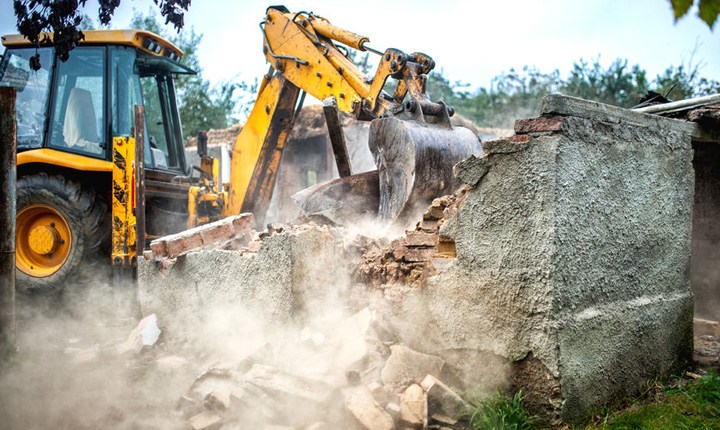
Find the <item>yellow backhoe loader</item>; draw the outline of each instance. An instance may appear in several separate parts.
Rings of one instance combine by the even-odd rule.
[[[3,36],[6,51],[0,64],[0,84],[17,88],[17,285],[22,291],[57,290],[79,272],[80,265],[109,261],[116,267],[133,267],[148,239],[244,212],[253,212],[261,224],[271,198],[285,143],[306,92],[324,103],[329,132],[345,191],[339,200],[352,197],[348,194],[370,194],[378,217],[391,220],[404,216],[408,208],[453,190],[452,165],[470,155],[483,152],[478,138],[466,129],[450,125],[451,108],[430,100],[425,93],[426,74],[435,66],[430,56],[391,49],[381,52],[368,47],[369,39],[336,27],[322,17],[307,12],[292,13],[281,6],[269,7],[262,23],[263,51],[271,67],[260,85],[255,105],[233,148],[228,182],[222,183],[219,160],[209,157],[203,139],[199,138],[199,178],[186,163],[173,81],[175,75],[195,73],[180,63],[181,50],[153,33],[136,30],[84,31],[85,38],[65,62],[58,61],[51,47],[36,48],[21,36]],[[336,113],[340,110],[360,120],[371,121],[369,143],[378,167],[377,172],[353,176]],[[379,64],[373,76],[365,76],[348,57],[348,48],[378,54]],[[314,189],[313,201],[338,189],[338,181]],[[41,70],[31,70],[30,57],[39,52]],[[389,77],[397,81],[392,95],[383,91]]]

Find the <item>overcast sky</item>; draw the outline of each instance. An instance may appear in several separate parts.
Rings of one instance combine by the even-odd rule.
[[[408,52],[420,51],[431,55],[450,80],[468,83],[473,87],[489,86],[492,77],[511,68],[533,65],[546,72],[558,69],[565,77],[574,62],[582,58],[591,61],[598,58],[605,66],[617,58],[623,58],[646,69],[652,79],[669,66],[692,63],[701,65],[701,75],[720,81],[720,24],[716,24],[714,33],[696,15],[695,11],[675,24],[668,0],[520,0],[490,1],[448,0],[364,0],[355,2],[322,0],[284,2],[291,11],[312,11],[347,29],[369,37],[371,46],[380,50],[392,47]],[[263,55],[261,34],[258,26],[269,3],[256,1],[194,0],[186,17],[186,27],[204,35],[198,53],[205,78],[215,83],[225,80],[243,80],[251,82],[266,72],[267,66]],[[144,12],[157,9],[151,0],[123,0],[111,25],[115,28],[128,27],[134,8]],[[6,12],[0,15],[0,34],[16,33],[11,0],[0,0]],[[90,0],[85,12],[97,19],[97,2]]]

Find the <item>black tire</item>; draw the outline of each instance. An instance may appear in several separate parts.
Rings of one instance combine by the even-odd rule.
[[[76,282],[88,274],[94,273],[89,266],[103,261],[107,264],[109,258],[104,251],[110,241],[110,235],[108,207],[104,200],[91,189],[82,187],[77,183],[62,176],[49,176],[44,173],[21,177],[17,182],[17,223],[16,230],[18,237],[17,247],[21,247],[21,241],[29,239],[20,238],[23,231],[27,238],[28,227],[23,230],[22,219],[27,226],[31,225],[29,216],[23,214],[46,210],[56,217],[61,216],[71,236],[69,246],[62,240],[64,260],[56,266],[46,270],[54,270],[54,273],[42,274],[29,268],[34,260],[26,258],[21,262],[16,262],[16,284],[19,292],[28,293],[61,293],[68,282]],[[21,251],[17,251],[15,259],[19,260]],[[28,250],[29,245],[22,249]]]

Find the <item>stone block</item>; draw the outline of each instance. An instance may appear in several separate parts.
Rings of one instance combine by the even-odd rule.
[[[427,428],[427,411],[428,413],[426,392],[417,384],[412,384],[402,393],[400,400],[400,421],[404,424],[414,429],[423,429]]]
[[[222,418],[214,413],[208,411],[204,411],[192,417],[189,421],[190,427],[194,430],[214,430],[219,429],[222,425]]]
[[[346,388],[342,390],[342,396],[346,407],[351,416],[361,425],[361,428],[369,430],[391,430],[395,428],[393,419],[375,400],[371,392],[366,387],[360,386]]]
[[[391,345],[391,354],[386,363],[381,373],[381,380],[384,384],[388,384],[400,387],[415,383],[419,383],[427,374],[441,374],[444,364],[444,360],[437,356],[420,353],[402,345]]]

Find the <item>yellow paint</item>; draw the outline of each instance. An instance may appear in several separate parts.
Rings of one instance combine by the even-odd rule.
[[[35,227],[30,231],[29,242],[30,249],[37,254],[42,255],[47,255],[53,253],[59,243],[59,235],[54,226],[40,225]]]
[[[177,47],[157,34],[143,30],[83,30],[84,40],[79,41],[79,45],[86,45],[111,44],[132,46],[154,56],[163,56],[172,49],[180,58],[184,53]],[[18,34],[2,36],[2,42],[5,47],[30,47],[35,46],[23,36]],[[160,53],[150,51],[143,47],[143,43],[146,38],[150,38],[163,47]],[[52,37],[53,33],[43,33],[40,36],[41,41],[45,35]]]
[[[266,134],[270,127],[270,120],[276,106],[282,83],[277,79],[271,79],[258,96],[250,115],[232,149],[230,181],[231,185],[223,216],[237,215],[241,213],[241,207],[265,138]]]
[[[37,277],[47,277],[58,271],[65,262],[72,248],[73,244],[71,231],[67,221],[62,214],[52,207],[44,205],[31,205],[24,208],[16,215],[16,267],[27,275]]]
[[[111,191],[112,197],[111,211],[112,239],[111,256],[113,265],[128,267],[132,265],[137,256],[136,238],[136,220],[133,202],[135,193],[134,186],[135,140],[131,137],[115,137],[113,140],[112,187]]]
[[[71,153],[64,152],[48,148],[41,148],[22,152],[17,155],[17,166],[33,163],[38,163],[49,164],[68,168],[76,170],[99,172],[112,172],[112,163],[108,161]]]
[[[197,186],[191,186],[188,190],[188,215],[186,227],[189,229],[196,227],[198,225],[197,202],[197,196],[200,191],[201,187]]]
[[[369,37],[361,36],[336,26],[332,24],[327,20],[321,17],[313,16],[309,20],[309,21],[316,32],[330,39],[337,41],[354,49],[362,51],[365,51],[364,44],[369,42]],[[294,14],[290,14],[291,19]]]
[[[294,84],[319,100],[332,96],[336,97],[339,109],[346,112],[353,111],[353,103],[360,103],[362,98],[343,75],[347,73],[358,75],[359,71],[351,65],[347,66],[349,70],[345,70],[342,75],[323,53],[322,48],[315,46],[307,34],[294,23],[285,14],[273,9],[269,9],[264,29],[271,49],[275,54],[296,57],[309,64],[300,66],[292,59],[278,59],[280,67],[277,67],[276,60],[267,51],[266,56],[271,65],[276,65],[276,69]]]

